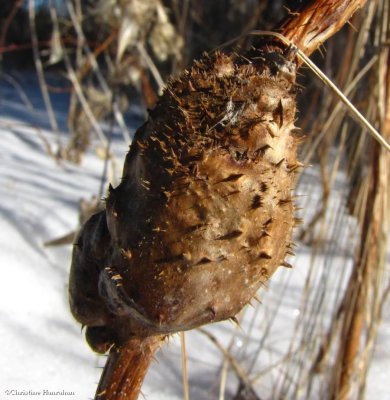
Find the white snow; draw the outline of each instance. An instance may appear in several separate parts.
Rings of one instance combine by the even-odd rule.
[[[98,194],[103,162],[91,149],[80,166],[64,162],[59,164],[48,155],[42,137],[54,147],[57,139],[50,129],[46,112],[33,74],[16,76],[34,108],[29,107],[10,83],[2,80],[0,84],[0,263],[1,270],[0,289],[0,339],[2,347],[0,362],[0,399],[25,399],[36,398],[73,400],[92,399],[105,357],[94,355],[85,342],[79,324],[74,321],[69,311],[67,296],[67,284],[71,251],[71,246],[44,247],[43,243],[75,230],[78,220],[78,203],[81,198],[88,199]],[[261,297],[262,305],[246,309],[240,328],[229,322],[206,327],[244,366],[255,365],[254,374],[258,376],[256,383],[260,393],[269,393],[275,385],[284,386],[281,378],[287,364],[283,366],[280,357],[290,347],[296,323],[302,316],[305,305],[301,303],[302,291],[310,269],[309,249],[302,245],[293,261],[294,270],[280,270],[273,278],[268,289],[262,291]],[[188,356],[189,383],[192,399],[216,399],[219,395],[223,358],[220,351],[199,330],[186,333]],[[143,392],[147,400],[182,399],[180,340],[176,334],[158,355],[158,362],[153,364],[144,384]],[[387,309],[379,333],[377,347],[367,385],[367,399],[390,399],[390,313]],[[65,143],[67,100],[66,96],[53,96],[57,119],[62,130],[61,138]],[[332,248],[335,253],[338,247],[345,250],[334,258],[344,272],[335,277],[335,284],[347,276],[350,264],[345,243],[334,243]],[[117,175],[119,179],[126,146],[120,136],[116,134],[113,147],[119,161]],[[226,379],[225,399],[232,398],[236,390],[237,379],[230,369]],[[323,280],[326,258],[319,256],[318,261],[324,265],[313,272],[312,283]],[[324,294],[329,300],[329,308],[339,293],[336,286],[331,291],[328,286]],[[69,395],[45,395],[43,390],[74,392]],[[345,218],[340,220],[346,229],[352,222]],[[280,368],[268,369],[274,363],[281,363]],[[298,343],[290,350],[299,352]],[[320,192],[313,192],[312,197],[320,197]],[[335,211],[334,218],[342,218]],[[326,315],[322,319],[326,325]]]

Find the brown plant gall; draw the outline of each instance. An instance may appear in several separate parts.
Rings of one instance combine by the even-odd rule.
[[[134,400],[138,398],[142,382],[153,355],[166,335],[234,317],[253,297],[279,266],[292,267],[284,258],[292,253],[292,227],[300,221],[294,217],[292,190],[297,169],[302,166],[295,157],[299,139],[295,125],[295,74],[301,60],[282,43],[292,42],[307,56],[338,30],[366,0],[317,0],[306,4],[300,13],[293,14],[277,29],[283,36],[276,40],[274,32],[267,32],[260,45],[243,56],[218,53],[206,54],[189,69],[169,83],[146,122],[137,132],[126,159],[121,183],[116,189],[110,188],[105,210],[90,218],[80,233],[74,250],[70,281],[70,300],[72,312],[78,321],[87,326],[86,338],[93,349],[100,352],[110,352],[95,398],[101,400]]]
[[[138,130],[125,162],[122,181],[116,189],[110,188],[105,210],[93,217],[81,232],[74,250],[70,284],[71,305],[74,317],[87,326],[87,340],[96,351],[106,351],[109,345],[125,343],[129,338],[177,332],[233,317],[253,298],[257,291],[283,262],[289,249],[294,221],[294,208],[291,196],[297,163],[296,154],[295,100],[294,95],[295,67],[278,48],[274,53],[252,50],[250,59],[218,53],[204,56],[178,78],[171,81],[144,125]]]

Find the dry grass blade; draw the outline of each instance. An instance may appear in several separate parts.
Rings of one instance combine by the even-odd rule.
[[[368,131],[387,151],[390,151],[390,144],[386,140],[370,123],[348,99],[336,85],[311,61],[309,57],[284,35],[274,32],[256,30],[249,33],[252,35],[269,36],[276,37],[288,45],[292,47],[293,51],[296,51],[298,58],[304,63],[316,74],[318,78],[328,86],[348,108],[351,113]]]
[[[201,328],[197,330],[204,335],[220,350],[228,364],[230,365],[240,381],[244,383],[247,387],[251,387],[252,384],[245,370],[229,352],[220,342],[217,337],[205,329]]]
[[[309,163],[313,155],[317,149],[327,132],[332,131],[332,125],[339,114],[342,107],[342,103],[338,103],[334,108],[329,116],[326,121],[320,133],[316,135],[315,139],[310,143],[306,152],[305,153],[305,157],[303,162],[306,164]],[[359,72],[354,78],[348,86],[345,91],[345,95],[347,96],[354,90],[356,86],[361,80],[370,70],[375,64],[378,60],[378,56],[374,56]]]
[[[180,332],[181,352],[182,367],[183,375],[183,388],[184,400],[188,400],[190,399],[189,392],[188,373],[187,366],[187,356],[186,347],[185,332]]]
[[[390,144],[386,140],[370,123],[357,109],[329,78],[307,57],[298,49],[298,54],[302,59],[317,76],[328,86],[335,92],[340,100],[346,105],[348,109],[351,113],[368,131],[373,137],[379,143],[388,151],[390,151]]]

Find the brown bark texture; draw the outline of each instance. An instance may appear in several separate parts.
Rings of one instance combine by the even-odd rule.
[[[302,51],[307,55],[309,55],[319,48],[323,43],[337,32],[347,23],[350,18],[359,8],[363,7],[367,0],[321,0],[317,1],[313,1],[301,12],[283,23],[279,29],[283,35],[298,47]]]
[[[137,338],[131,339],[123,346],[117,347],[113,347],[110,351],[109,357],[98,386],[95,398],[98,400],[110,399],[111,400],[137,400],[145,375],[156,351],[164,340],[158,336],[152,336],[145,338]]]

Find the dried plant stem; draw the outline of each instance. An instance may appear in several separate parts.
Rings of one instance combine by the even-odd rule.
[[[151,72],[155,80],[159,87],[159,93],[161,94],[163,90],[164,86],[164,82],[158,69],[154,63],[151,57],[150,57],[142,43],[138,42],[140,43],[137,43],[137,48],[142,58],[143,58]]]
[[[101,87],[108,98],[112,99],[112,91],[99,68],[96,56],[109,45],[115,36],[114,34],[110,35],[108,39],[102,44],[95,55],[91,50],[87,44],[87,41],[84,35],[80,22],[77,17],[73,4],[69,1],[67,1],[67,8],[78,37],[81,41],[88,61],[87,65],[92,68]],[[116,121],[121,129],[125,142],[130,143],[131,141],[130,134],[125,123],[123,116],[116,101],[113,101],[113,105],[112,105]],[[83,67],[82,74],[86,72]],[[76,80],[80,80],[78,76]]]
[[[34,107],[32,103],[23,89],[19,82],[11,75],[3,73],[0,73],[0,77],[11,85],[12,85],[19,95],[20,98],[23,103],[29,111],[33,111]]]
[[[330,79],[307,57],[325,41],[342,27],[356,10],[364,5],[367,0],[360,0],[350,1],[344,0],[340,1],[336,0],[321,0],[312,3],[304,12],[300,13],[296,22],[291,20],[281,27],[281,31],[284,35],[280,39],[289,44],[297,47],[297,55],[301,62],[303,62],[328,86],[336,93],[339,98],[348,108],[361,124],[388,150],[390,150],[390,146],[376,130],[362,115]]]
[[[386,150],[390,151],[390,145],[381,135],[370,123],[357,109],[348,99],[342,92],[310,59],[307,55],[285,36],[277,33],[265,31],[260,31],[256,30],[249,33],[255,35],[274,36],[280,39],[285,43],[291,46],[297,52],[297,57],[309,67],[321,81],[323,81],[338,97],[347,107],[351,113],[368,131]]]
[[[38,39],[36,30],[35,17],[35,0],[29,0],[28,3],[29,17],[29,21],[31,36],[33,55],[39,83],[51,127],[57,138],[58,151],[60,152],[62,148],[61,140],[59,132],[59,128],[57,122],[53,108],[50,98],[48,89],[45,78],[44,73],[42,62],[40,58],[38,46]]]
[[[352,114],[368,131],[387,151],[390,151],[390,144],[380,134],[367,120],[356,108],[333,82],[307,57],[299,52],[298,54],[316,75],[330,88],[347,107]]]
[[[207,337],[221,352],[224,356],[224,360],[232,367],[232,369],[241,382],[243,382],[247,387],[251,387],[252,384],[247,374],[243,368],[238,362],[220,342],[215,336],[207,330],[199,327],[198,331]]]
[[[68,74],[70,80],[75,93],[85,113],[85,114],[92,126],[103,147],[107,147],[107,140],[103,131],[95,117],[87,100],[82,90],[82,86],[74,69],[71,62],[70,58],[61,42],[62,52],[64,57],[64,61]],[[50,7],[50,12],[52,21],[56,29],[59,29],[59,24],[57,12],[54,7]]]
[[[302,12],[287,21],[281,26],[280,30],[284,37],[297,46],[304,54],[309,55],[317,49],[328,39],[332,36],[344,26],[355,12],[360,8],[364,6],[367,0],[317,0],[306,6]]]
[[[104,133],[97,120],[89,104],[87,99],[84,94],[82,87],[67,55],[64,52],[64,60],[66,68],[67,68],[68,76],[71,82],[75,92],[85,113],[86,116],[93,127],[97,137],[98,137],[104,147],[108,146],[107,145],[107,140]]]
[[[225,398],[225,391],[227,379],[229,364],[226,358],[224,357],[223,365],[222,365],[220,381],[219,394],[219,400],[224,400]]]
[[[357,364],[359,357],[362,334],[365,328],[367,307],[369,307],[369,296],[373,289],[372,282],[375,281],[374,274],[380,264],[380,252],[379,245],[382,241],[382,226],[384,206],[384,189],[386,189],[386,174],[383,170],[383,158],[378,153],[376,148],[371,175],[368,201],[364,217],[364,223],[361,242],[366,244],[362,246],[360,257],[355,265],[354,272],[351,277],[349,285],[350,289],[345,299],[345,301],[353,305],[349,309],[343,323],[343,343],[342,343],[339,356],[341,360],[340,373],[340,377],[336,397],[345,400],[350,398],[350,389],[355,376],[359,375],[357,371],[361,368]]]
[[[369,180],[368,197],[363,218],[362,234],[360,240],[362,244],[360,253],[350,280],[349,289],[344,301],[352,303],[343,322],[343,333],[344,343],[341,344],[338,357],[341,363],[339,370],[340,372],[338,384],[335,390],[335,397],[344,400],[349,399],[354,377],[361,375],[365,376],[367,368],[367,362],[358,364],[361,354],[362,335],[365,329],[369,330],[377,321],[372,315],[378,314],[381,302],[375,301],[380,294],[377,287],[380,276],[384,268],[388,230],[389,188],[388,172],[390,165],[390,156],[382,151],[379,146],[373,143],[374,147]],[[382,65],[388,66],[382,69],[383,81],[387,83],[387,93],[384,93],[384,104],[385,112],[382,118],[382,124],[386,139],[390,139],[390,67],[389,69],[390,53],[387,48],[382,54]],[[367,342],[372,338],[368,337]]]
[[[188,381],[187,360],[186,346],[185,337],[185,332],[180,332],[181,348],[182,369],[183,371],[183,390],[184,400],[189,400],[189,388]]]
[[[143,380],[155,353],[161,345],[164,339],[161,335],[144,338],[134,338],[128,341],[125,345],[118,347],[113,347],[110,351],[109,356],[95,396],[95,400],[136,400],[140,392]]]
[[[337,103],[331,113],[327,118],[325,123],[322,128],[321,131],[310,144],[310,146],[305,153],[305,157],[303,161],[304,164],[308,164],[310,161],[314,153],[322,141],[325,135],[329,132],[332,125],[336,119],[340,115],[340,111],[342,107],[342,103]],[[375,64],[378,60],[378,56],[376,55],[371,58],[371,59],[358,73],[356,76],[346,88],[344,92],[345,96],[349,96],[354,90],[356,86]]]
[[[365,4],[367,0],[317,0],[307,7],[296,17],[291,19],[280,28],[280,33],[268,31],[256,30],[250,32],[251,35],[270,36],[276,37],[289,46],[297,53],[298,65],[302,63],[306,64],[322,82],[330,88],[346,106],[350,112],[386,150],[390,151],[390,145],[371,124],[348,99],[338,87],[312,62],[308,56],[322,45],[322,43],[337,32],[346,23],[356,10]],[[241,36],[225,44],[226,45],[239,39]]]

